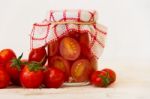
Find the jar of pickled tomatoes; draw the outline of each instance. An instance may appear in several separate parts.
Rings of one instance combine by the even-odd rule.
[[[61,11],[50,11],[46,19],[40,23],[35,23],[32,30],[31,35],[31,48],[37,48],[42,46],[46,46],[47,47],[48,59],[48,66],[57,68],[64,72],[65,76],[66,85],[85,85],[89,83],[89,80],[91,75],[93,71],[97,70],[97,62],[100,57],[105,45],[106,29],[105,27],[99,24],[97,24],[96,19],[97,14],[96,11],[76,10],[63,10]]]

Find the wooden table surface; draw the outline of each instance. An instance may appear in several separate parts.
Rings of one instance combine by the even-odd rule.
[[[11,99],[34,99],[32,98],[41,99],[67,99],[65,98],[74,99],[149,99],[150,91],[150,67],[146,66],[149,68],[136,67],[132,66],[131,67],[127,66],[123,66],[119,68],[115,68],[117,75],[117,81],[111,85],[107,88],[99,88],[91,86],[91,85],[79,87],[64,87],[57,89],[44,89],[46,88],[40,89],[31,89],[15,88],[13,87],[4,89],[0,89],[0,98],[3,99]]]

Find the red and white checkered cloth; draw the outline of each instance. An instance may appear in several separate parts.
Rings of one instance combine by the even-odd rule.
[[[76,10],[65,10],[61,11],[51,11],[49,12],[47,17],[43,22],[39,23],[35,23],[33,26],[33,28],[30,36],[31,38],[31,48],[36,48],[44,46],[49,42],[52,40],[56,39],[67,33],[67,31],[71,30],[75,30],[80,32],[81,31],[87,31],[89,34],[90,42],[90,46],[92,53],[98,57],[100,56],[105,46],[105,39],[107,32],[106,34],[106,29],[105,27],[101,25],[96,23],[92,24],[75,24],[71,23],[67,24],[52,24],[52,22],[88,22],[96,22],[96,11],[77,10]]]

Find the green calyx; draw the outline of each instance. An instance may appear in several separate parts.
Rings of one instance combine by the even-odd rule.
[[[35,71],[42,70],[46,69],[42,66],[43,65],[38,62],[35,62],[33,61],[31,62],[27,65],[30,71]]]
[[[21,70],[21,66],[22,64],[21,59],[23,55],[23,52],[18,58],[14,58],[10,61],[12,62],[11,67],[15,67],[19,70]]]
[[[44,70],[47,68],[43,66],[43,62],[44,62],[46,57],[48,56],[46,55],[45,55],[40,62],[34,61],[30,61],[32,62],[28,63],[28,67],[30,71],[33,71]]]
[[[110,83],[110,80],[108,72],[107,72],[106,76],[99,75],[100,79],[101,77],[103,81],[103,87],[107,87]]]

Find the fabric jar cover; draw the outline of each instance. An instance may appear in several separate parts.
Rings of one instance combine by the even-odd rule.
[[[107,33],[106,32],[106,28],[102,25],[96,23],[97,14],[96,11],[77,10],[68,10],[58,11],[60,10],[54,11],[53,10],[49,12],[47,18],[43,21],[41,23],[37,23],[33,24],[33,28],[30,36],[31,42],[30,47],[31,45],[31,49],[40,47],[45,46],[52,40],[58,39],[60,37],[66,34],[68,32],[66,31],[74,30],[79,32],[80,33],[82,31],[86,31],[88,34],[90,39],[90,43],[89,47],[92,53],[98,58],[100,57],[105,46],[105,38]],[[63,24],[60,24],[61,23]],[[76,23],[78,24],[75,24]]]

